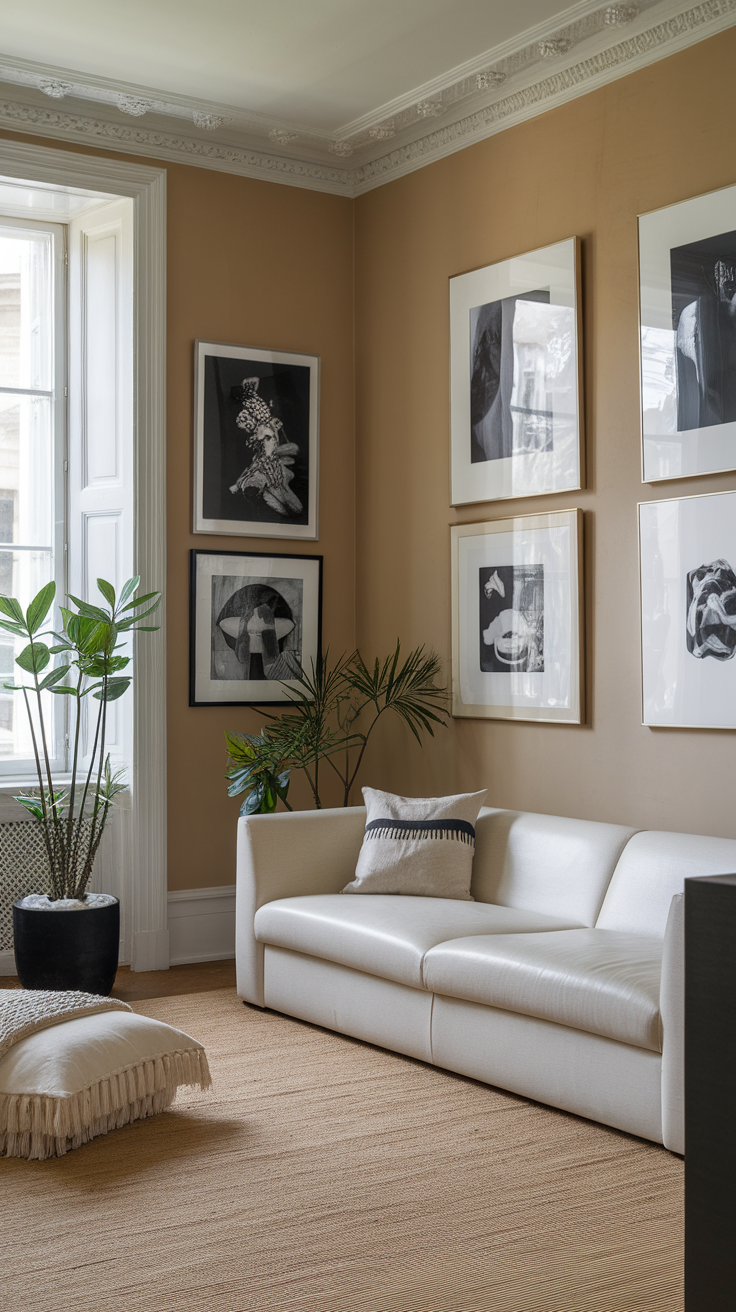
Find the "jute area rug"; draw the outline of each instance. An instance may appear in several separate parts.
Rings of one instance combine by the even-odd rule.
[[[231,989],[139,1002],[135,1009],[177,1025],[205,1041],[215,1083],[213,1093],[182,1096],[171,1111],[112,1133],[60,1158],[42,1163],[1,1159],[0,1306],[3,1312],[353,1312],[673,1312],[681,1310],[682,1163],[659,1147],[288,1018],[245,1007]]]

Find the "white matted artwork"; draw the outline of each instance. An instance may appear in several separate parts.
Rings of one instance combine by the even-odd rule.
[[[736,495],[736,491],[641,503],[639,509],[642,632],[643,723],[649,726],[736,729]]]
[[[575,238],[450,279],[451,500],[452,505],[581,489],[583,482],[583,463],[580,347],[580,242]]]
[[[289,689],[301,689],[298,676],[303,668],[310,675],[320,653],[322,557],[277,555],[257,553],[215,553],[193,550],[190,554],[190,705],[277,704],[292,701]]]
[[[502,519],[486,523],[452,526],[452,687],[454,716],[583,723],[582,638],[582,513],[581,509]]]
[[[643,482],[651,482],[736,469],[736,186],[731,186],[639,217],[640,359]]]

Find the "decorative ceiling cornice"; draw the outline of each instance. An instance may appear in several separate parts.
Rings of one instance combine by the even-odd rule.
[[[703,0],[695,5],[678,0],[641,0],[637,3],[600,4],[600,0],[582,0],[551,23],[526,32],[522,40],[499,47],[330,135],[220,105],[167,95],[148,88],[100,81],[64,70],[0,58],[0,127],[20,131],[347,196],[356,196],[647,65],[736,24],[736,0]],[[94,100],[94,116],[86,108]]]

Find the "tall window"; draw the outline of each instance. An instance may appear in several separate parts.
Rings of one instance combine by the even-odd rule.
[[[0,218],[0,593],[17,597],[24,607],[45,583],[55,578],[60,594],[64,589],[64,493],[66,361],[65,330],[65,229],[62,225],[34,223],[14,218]],[[32,745],[20,694],[5,693],[0,686],[0,775],[24,774],[32,765]],[[61,704],[48,693],[47,723],[53,724],[51,750],[56,768],[63,764],[65,728]],[[13,661],[21,646],[0,635],[0,684],[19,672]]]

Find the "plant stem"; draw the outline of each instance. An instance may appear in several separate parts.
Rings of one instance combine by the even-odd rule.
[[[49,792],[51,819],[54,838],[54,855],[55,863],[61,858],[61,884],[66,885],[67,869],[67,863],[63,840],[59,827],[60,822],[57,810],[51,774],[43,711],[41,692],[39,686],[38,675],[36,671],[35,648],[32,635],[29,633],[32,657],[33,675],[37,701],[41,738]]]
[[[32,742],[39,785],[39,791],[43,817],[42,830],[48,858],[52,888],[52,893],[58,893],[58,886],[53,855],[53,851],[48,830],[48,813],[46,801],[46,791],[44,785],[36,737],[26,688],[24,686],[23,691],[29,725],[31,732]]]
[[[67,821],[67,840],[70,856],[70,866],[76,879],[78,844],[78,840],[74,842],[73,824],[78,756],[81,719],[81,691],[83,680],[83,673],[80,669],[77,687],[76,702],[76,714],[72,776],[69,799],[69,805]],[[78,823],[78,828],[81,832],[82,810]]]

